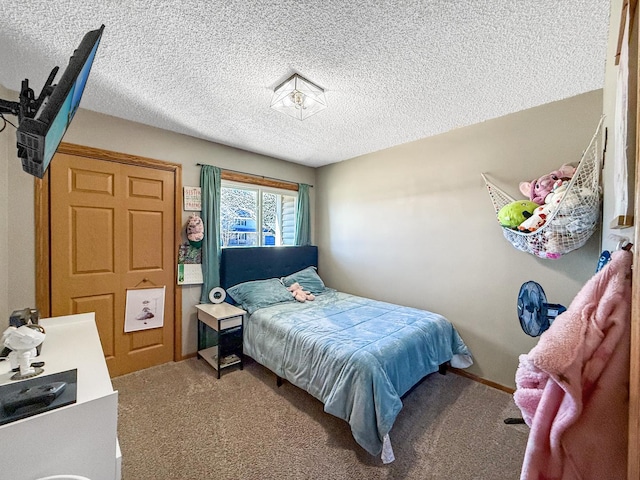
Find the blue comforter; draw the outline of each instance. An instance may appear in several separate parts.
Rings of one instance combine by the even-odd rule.
[[[469,351],[452,324],[442,316],[429,312],[368,299],[334,291],[316,296],[315,301],[282,303],[259,309],[249,317],[244,330],[244,353],[323,402],[325,411],[347,421],[357,442],[372,455],[380,454],[384,440],[402,407],[401,396],[425,376],[438,370],[440,364],[451,361],[453,366],[466,367],[472,363]]]

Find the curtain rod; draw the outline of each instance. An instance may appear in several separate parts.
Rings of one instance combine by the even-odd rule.
[[[257,175],[249,173],[234,170],[225,168],[221,168],[221,170],[238,174],[242,175],[246,175],[267,180],[271,180],[279,182],[283,182],[293,184],[299,184],[297,182],[270,177],[261,175]],[[208,164],[196,163],[196,166],[214,166]],[[310,188],[313,188],[313,185],[309,185]]]

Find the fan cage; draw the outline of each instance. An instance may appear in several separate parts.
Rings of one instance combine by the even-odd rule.
[[[600,217],[601,188],[600,183],[600,134],[604,116],[599,123],[588,147],[584,152],[577,168],[557,209],[547,219],[544,225],[534,232],[523,232],[502,226],[504,236],[516,249],[529,253],[541,258],[556,259],[583,246],[597,229]],[[481,173],[497,215],[502,207],[517,200],[506,193],[489,180],[485,174]]]

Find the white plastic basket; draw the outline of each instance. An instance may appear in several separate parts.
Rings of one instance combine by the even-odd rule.
[[[600,181],[601,166],[600,157],[600,133],[604,116],[599,123],[588,147],[584,152],[577,168],[557,209],[547,219],[544,225],[534,232],[523,232],[502,226],[504,237],[517,249],[544,258],[555,259],[583,246],[597,228],[600,217],[601,190]],[[484,180],[497,215],[502,207],[517,200],[506,193],[490,181],[485,174],[481,174]]]

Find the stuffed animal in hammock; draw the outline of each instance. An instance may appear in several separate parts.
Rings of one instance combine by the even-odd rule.
[[[516,229],[524,221],[532,215],[534,210],[538,207],[538,204],[527,200],[517,200],[502,207],[499,211],[497,215],[499,221],[502,226],[507,228]]]
[[[534,210],[532,215],[524,221],[518,226],[518,230],[525,232],[534,232],[544,225],[549,217],[557,210],[559,205],[566,193],[569,181],[557,180],[554,184],[552,191],[545,197],[545,204],[538,207]]]
[[[545,239],[545,247],[544,258],[553,259],[558,259],[563,255],[559,252],[566,252],[566,248],[564,245],[564,239],[561,233],[551,231],[545,231],[543,235]]]
[[[546,197],[550,194],[555,183],[559,180],[567,181],[572,178],[576,170],[576,168],[569,164],[563,164],[560,168],[540,177],[536,180],[528,182],[521,182],[519,186],[521,193],[526,196],[532,201],[540,205],[544,205]]]
[[[200,248],[204,237],[204,227],[202,219],[194,213],[190,215],[190,216],[187,222],[186,233],[187,231],[187,237],[189,244],[195,248]]]
[[[286,288],[291,292],[293,296],[297,301],[302,303],[306,301],[313,301],[316,297],[308,291],[305,291],[300,284],[297,282]]]

